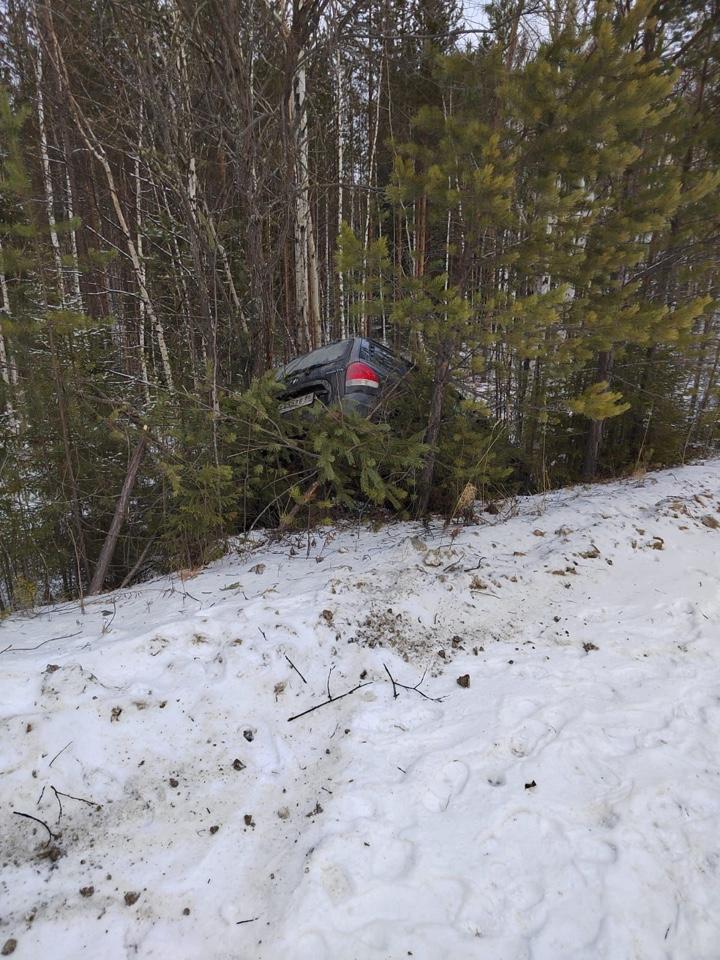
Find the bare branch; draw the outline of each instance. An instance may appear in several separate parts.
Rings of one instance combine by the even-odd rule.
[[[290,722],[300,718],[324,706],[338,701],[350,695],[359,689],[372,683],[374,681],[367,681],[357,685],[351,689],[342,694],[324,701],[296,715],[291,716],[287,721]]]

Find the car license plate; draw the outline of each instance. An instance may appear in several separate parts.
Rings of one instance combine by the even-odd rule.
[[[280,413],[283,414],[302,407],[312,404],[314,400],[314,393],[309,393],[293,399],[284,404],[280,408]]]

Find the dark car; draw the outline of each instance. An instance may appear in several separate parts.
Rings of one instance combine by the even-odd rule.
[[[293,360],[278,371],[277,378],[285,387],[280,399],[281,403],[280,412],[284,414],[317,402],[327,406],[338,404],[344,412],[355,412],[366,418],[395,393],[412,369],[412,363],[401,357],[379,342],[361,336],[331,343]]]

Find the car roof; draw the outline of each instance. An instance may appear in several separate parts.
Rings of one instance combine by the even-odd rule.
[[[366,343],[388,353],[398,360],[411,365],[412,361],[401,352],[375,338],[357,335],[352,337],[331,341],[313,350],[297,355],[281,367],[278,373],[283,376],[290,374],[305,366],[304,361],[317,354],[315,365],[320,366],[327,362],[335,362],[341,358],[344,351],[334,351],[333,348],[343,346],[347,351],[348,355],[352,353],[358,344]],[[328,354],[327,361],[323,358],[322,354]]]

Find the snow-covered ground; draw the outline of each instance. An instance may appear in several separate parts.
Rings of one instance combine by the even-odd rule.
[[[68,604],[0,624],[0,946],[23,958],[170,958],[174,960],[531,960],[718,960],[720,945],[720,462],[715,461],[614,484],[575,488],[525,500],[458,532],[413,524],[349,529],[255,544],[188,579],[164,578],[78,606]],[[329,697],[337,700],[293,719]]]

